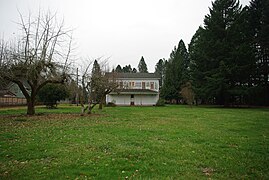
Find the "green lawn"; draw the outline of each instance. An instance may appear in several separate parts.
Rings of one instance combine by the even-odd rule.
[[[94,110],[95,115],[89,116],[79,116],[80,109],[75,106],[61,106],[58,110],[48,110],[41,107],[37,109],[38,115],[31,117],[24,116],[25,109],[0,109],[0,179],[100,179],[122,179],[126,178],[137,179],[205,179],[211,178],[216,179],[269,179],[269,109],[232,109],[200,107],[189,108],[185,106],[147,107],[124,107],[106,108],[102,111]]]

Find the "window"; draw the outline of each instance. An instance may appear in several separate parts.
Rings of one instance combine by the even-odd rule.
[[[145,82],[142,82],[142,89],[145,89]]]
[[[150,82],[150,89],[154,89],[154,82]]]
[[[141,86],[141,82],[135,82],[135,87],[136,87],[140,88]]]
[[[128,88],[128,82],[125,81],[123,82],[124,88]]]

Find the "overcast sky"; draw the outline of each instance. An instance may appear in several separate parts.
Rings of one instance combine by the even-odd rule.
[[[18,33],[18,28],[14,22],[19,22],[18,17],[19,17],[18,10],[24,15],[28,15],[29,10],[33,14],[37,12],[40,7],[43,11],[49,9],[54,12],[57,12],[59,18],[64,17],[66,26],[74,29],[73,36],[77,47],[76,52],[77,57],[85,57],[96,58],[100,57],[109,58],[109,63],[110,67],[114,67],[118,64],[124,66],[129,64],[136,69],[142,55],[148,66],[150,72],[154,72],[154,67],[158,60],[162,58],[168,58],[170,53],[174,46],[178,44],[179,40],[183,39],[187,47],[193,35],[200,25],[203,25],[204,16],[209,13],[209,7],[211,7],[211,0],[0,0],[0,37],[7,39],[14,36]],[[240,0],[243,5],[249,4],[249,0]]]

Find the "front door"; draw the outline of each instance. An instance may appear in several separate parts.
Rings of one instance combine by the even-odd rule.
[[[130,104],[132,106],[134,106],[135,105],[134,100],[134,95],[131,95]]]

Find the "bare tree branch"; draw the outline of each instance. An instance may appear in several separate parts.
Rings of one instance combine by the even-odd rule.
[[[56,13],[52,14],[49,12],[43,16],[39,9],[38,17],[32,18],[30,12],[26,21],[22,14],[19,11],[20,23],[17,24],[22,27],[23,36],[18,38],[15,46],[14,47],[11,41],[7,47],[3,41],[0,42],[0,77],[16,84],[17,84],[27,99],[28,108],[27,113],[30,114],[35,114],[34,107],[35,99],[38,92],[43,86],[49,83],[63,83],[68,77],[67,73],[71,53],[72,37],[69,30],[64,31],[63,21],[59,25],[56,18]],[[26,90],[26,86],[30,88],[31,94]],[[64,49],[61,47],[69,47]]]

